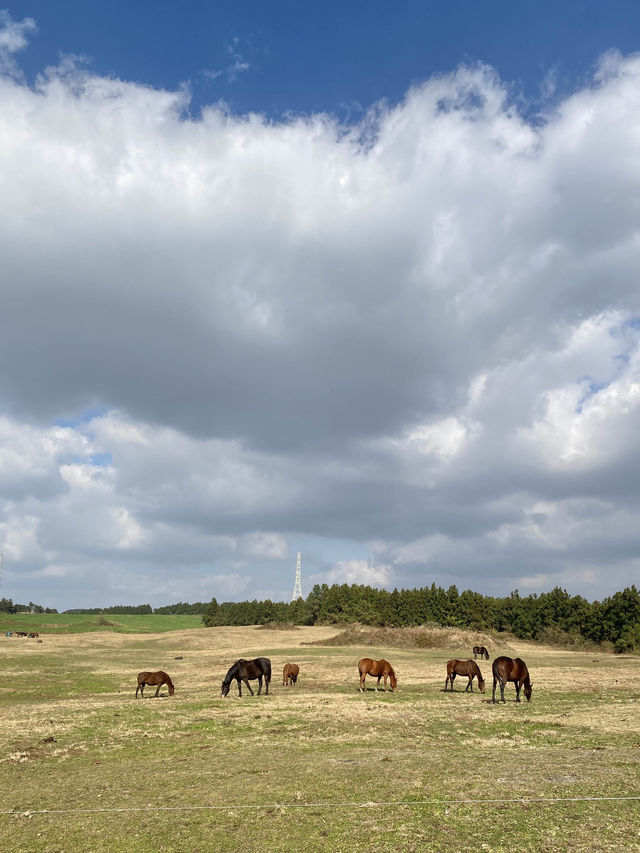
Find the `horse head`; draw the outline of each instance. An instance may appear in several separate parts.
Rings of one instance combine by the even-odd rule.
[[[175,690],[174,686],[172,682],[169,682],[168,685],[169,696],[173,696],[175,692]]]
[[[221,685],[221,697],[223,698],[227,696],[229,692],[230,688],[230,681],[223,681]]]
[[[397,679],[394,673],[392,672],[389,673],[391,690],[396,692],[397,686]]]
[[[528,702],[531,701],[532,693],[532,684],[530,683],[524,685],[524,693],[526,698]]]
[[[478,685],[480,692],[484,694],[485,692],[485,680],[479,676],[478,681]]]

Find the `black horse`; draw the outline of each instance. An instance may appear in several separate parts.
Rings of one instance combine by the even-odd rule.
[[[473,648],[474,660],[479,653],[481,659],[485,658],[485,656],[488,661],[489,657],[489,653],[485,646],[474,646]]]
[[[253,697],[254,693],[249,683],[249,680],[259,679],[258,696],[261,692],[263,679],[264,677],[266,688],[266,695],[268,695],[271,676],[271,663],[269,659],[262,657],[251,660],[238,659],[229,669],[222,683],[221,692],[221,697],[226,697],[229,693],[231,681],[235,678],[237,680],[239,696],[242,697],[241,685],[243,681]]]

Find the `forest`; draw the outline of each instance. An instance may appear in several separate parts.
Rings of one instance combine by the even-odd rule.
[[[608,647],[619,653],[640,650],[640,594],[634,585],[600,601],[591,602],[579,595],[572,596],[558,586],[550,592],[523,596],[516,590],[506,597],[494,597],[467,590],[460,593],[455,585],[445,589],[434,584],[419,589],[385,590],[362,585],[315,585],[307,597],[290,603],[269,601],[218,602],[213,598],[202,618],[206,626],[248,625],[278,622],[306,625],[357,622],[368,625],[400,627],[433,624],[487,631],[509,632],[521,639],[573,645],[591,644]]]

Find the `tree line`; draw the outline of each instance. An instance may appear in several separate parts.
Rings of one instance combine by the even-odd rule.
[[[33,602],[29,602],[29,604],[14,603],[12,600],[4,597],[0,599],[0,613],[8,613],[12,614],[21,613],[31,613],[31,612],[40,614],[44,613],[49,614],[56,614],[58,613],[57,609],[53,608],[44,607]]]
[[[83,615],[104,615],[109,614],[132,615],[147,615],[152,614],[175,615],[201,615],[205,613],[209,605],[208,603],[198,602],[191,604],[184,602],[179,602],[175,604],[152,608],[150,604],[134,605],[116,605],[100,608],[75,608],[62,611],[66,614]]]
[[[640,650],[640,594],[634,585],[600,601],[591,602],[579,595],[573,596],[558,587],[547,593],[521,596],[517,590],[505,597],[486,596],[470,590],[459,592],[455,585],[445,589],[434,584],[419,589],[385,590],[362,585],[331,585],[314,585],[307,598],[288,603],[268,600],[218,603],[214,597],[203,615],[204,625],[210,626],[266,624],[270,622],[286,622],[298,625],[333,624],[356,622],[374,626],[407,627],[434,623],[442,626],[461,627],[481,631],[510,632],[520,639],[576,644],[588,643],[609,645],[618,653]]]

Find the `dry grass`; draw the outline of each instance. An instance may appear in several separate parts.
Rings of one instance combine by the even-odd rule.
[[[158,806],[367,801],[618,795],[640,789],[640,661],[633,657],[561,651],[510,641],[511,649],[492,647],[482,636],[453,631],[438,649],[393,645],[387,634],[366,635],[375,645],[329,645],[336,627],[264,628],[199,629],[141,636],[111,633],[47,636],[41,645],[0,641],[0,788],[3,808],[24,811],[43,808]],[[40,816],[0,816],[5,853],[37,851],[290,850],[305,846],[321,851],[418,850],[573,850],[640,850],[638,803],[518,805],[515,836],[513,807],[474,804],[397,807],[374,810],[310,808],[294,812],[280,807],[261,814],[233,811]],[[493,655],[506,651],[523,656],[534,681],[534,702],[515,706],[511,687],[507,705],[492,706],[489,694],[443,694],[446,658],[469,655],[471,640],[488,646]],[[235,684],[227,701],[219,698],[220,680],[236,657],[270,656],[274,672],[270,696],[238,698]],[[390,659],[399,677],[399,692],[358,694],[357,660],[365,654]],[[177,685],[174,698],[135,700],[136,673],[143,669],[166,669]],[[301,665],[299,685],[284,690],[279,677],[287,660]],[[490,691],[490,662],[480,662]]]
[[[458,628],[435,627],[425,626],[409,628],[371,627],[354,623],[327,640],[323,639],[312,641],[312,644],[328,646],[383,646],[391,648],[430,649],[466,649],[470,657],[473,647],[477,645],[492,649],[496,647],[496,639],[484,633]],[[499,641],[502,652],[514,651],[512,647],[502,636]]]

